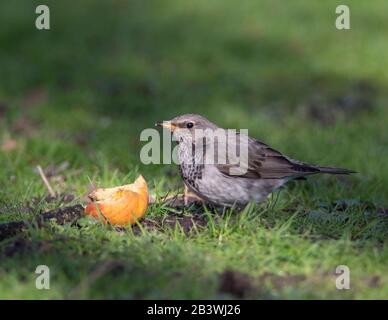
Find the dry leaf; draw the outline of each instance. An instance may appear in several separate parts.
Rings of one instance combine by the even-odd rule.
[[[17,149],[18,146],[17,141],[11,138],[8,138],[4,140],[1,146],[1,150],[4,152],[9,152],[14,150]]]

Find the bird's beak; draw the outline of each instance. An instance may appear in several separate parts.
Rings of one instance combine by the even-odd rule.
[[[168,129],[172,131],[174,131],[176,129],[176,125],[174,124],[170,121],[160,121],[156,123],[155,126],[157,126]]]

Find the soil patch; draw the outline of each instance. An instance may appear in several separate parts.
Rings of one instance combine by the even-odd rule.
[[[219,282],[219,288],[218,292],[222,294],[227,294],[239,299],[250,298],[256,295],[271,297],[271,293],[263,291],[263,286],[264,288],[266,283],[276,290],[280,290],[284,287],[289,286],[294,286],[306,280],[305,275],[289,275],[281,276],[270,273],[265,273],[258,277],[254,277],[247,274],[231,270],[226,270],[220,275]]]
[[[70,206],[53,210],[39,215],[37,217],[34,221],[23,221],[11,222],[0,224],[0,241],[7,238],[11,237],[23,232],[30,225],[35,223],[39,226],[42,226],[45,222],[55,220],[58,224],[62,225],[66,223],[70,223],[75,221],[83,216],[84,209],[83,206],[78,204],[74,206]]]
[[[374,85],[367,81],[358,81],[348,86],[350,87],[341,94],[328,98],[323,95],[316,95],[310,98],[307,104],[307,114],[310,118],[319,122],[325,125],[333,124],[339,116],[352,117],[360,113],[371,111],[375,105],[375,101],[378,91]]]
[[[188,234],[193,230],[205,227],[207,224],[207,219],[203,215],[196,213],[191,214],[186,214],[182,215],[176,214],[171,214],[167,216],[160,217],[146,218],[140,221],[141,226],[148,230],[156,230],[161,231],[167,227],[170,228],[174,228],[178,226],[182,228],[185,233]],[[134,226],[133,229],[136,235],[141,233],[139,226]]]

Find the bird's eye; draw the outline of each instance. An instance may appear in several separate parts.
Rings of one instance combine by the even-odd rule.
[[[194,124],[193,122],[187,122],[186,125],[187,128],[189,129],[193,128]]]

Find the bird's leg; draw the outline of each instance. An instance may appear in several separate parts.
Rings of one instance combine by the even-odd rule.
[[[188,205],[189,191],[189,190],[186,184],[184,184],[184,205],[186,206]]]
[[[205,201],[190,190],[185,183],[184,188],[184,196],[183,194],[184,205],[187,206],[191,203],[197,202],[202,203]]]
[[[161,199],[162,202],[174,206],[183,206],[181,205],[187,206],[195,202],[203,202],[205,201],[192,192],[190,190],[185,183],[184,188],[184,193],[177,194],[171,195],[167,195]],[[156,198],[150,195],[149,198],[149,203],[155,203],[156,199]]]

